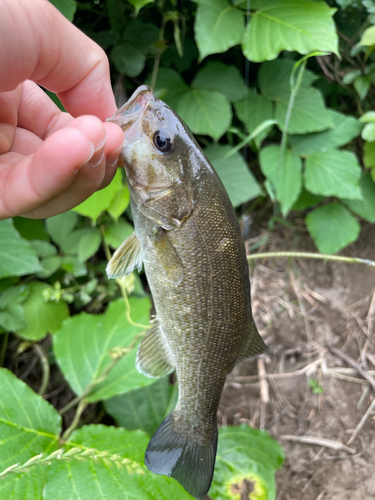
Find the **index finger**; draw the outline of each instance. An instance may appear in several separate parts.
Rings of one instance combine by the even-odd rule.
[[[19,83],[29,79],[58,94],[68,112],[74,116],[85,114],[95,115],[103,120],[114,113],[117,109],[111,86],[108,60],[104,52],[100,47],[66,19],[48,0],[2,0],[0,23],[0,74],[7,76],[0,81],[0,91],[7,91],[15,89]]]

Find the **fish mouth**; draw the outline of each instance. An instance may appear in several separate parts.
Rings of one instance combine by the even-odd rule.
[[[122,129],[125,132],[139,119],[150,102],[156,100],[151,88],[145,85],[141,85],[136,90],[125,104],[111,117],[105,121],[117,123]]]

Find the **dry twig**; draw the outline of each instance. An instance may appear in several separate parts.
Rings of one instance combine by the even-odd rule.
[[[363,427],[365,424],[371,413],[375,408],[375,398],[372,402],[364,415],[351,436],[347,444],[351,444],[354,440],[359,432]]]
[[[279,437],[282,439],[305,444],[310,444],[314,445],[321,446],[339,451],[339,450],[343,450],[348,452],[352,454],[356,454],[356,450],[350,448],[342,443],[341,442],[323,438],[311,436],[301,436],[287,435],[283,435]]]
[[[330,345],[329,349],[332,353],[336,355],[342,359],[348,364],[354,368],[359,374],[369,382],[375,392],[375,381],[366,371],[362,369],[360,365],[356,362],[349,356],[344,353],[338,349]]]

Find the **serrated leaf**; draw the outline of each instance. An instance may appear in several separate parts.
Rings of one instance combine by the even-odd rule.
[[[216,0],[213,2],[210,0],[195,0],[198,5],[198,9],[195,18],[195,23],[194,27],[195,33],[195,38],[200,54],[200,60],[204,59],[207,55],[224,52],[241,42],[244,26],[244,18],[241,11],[233,7],[225,0]]]
[[[121,216],[128,206],[130,202],[130,194],[129,190],[127,186],[123,186],[116,194],[107,211],[116,222],[120,216]]]
[[[265,121],[273,118],[273,110],[272,103],[265,97],[260,95],[249,89],[247,95],[246,99],[235,103],[234,105],[236,113],[240,120],[245,124],[248,131],[250,133],[256,129],[259,125]]]
[[[50,1],[67,19],[72,22],[76,11],[77,4],[75,0],[50,0]]]
[[[275,470],[281,468],[284,458],[284,454],[280,445],[269,436],[267,432],[255,429],[245,424],[235,427],[223,427],[219,429],[219,440],[214,479],[210,492],[210,496],[224,500],[238,500],[247,482],[251,483],[253,489],[249,494],[249,498],[269,500],[274,500],[276,496],[275,481]]]
[[[149,439],[142,431],[130,431],[120,428],[109,427],[101,425],[91,425],[82,427],[73,433],[66,448],[78,447],[85,450],[92,449],[108,453],[112,456],[117,455],[122,459],[128,459],[142,464],[145,474],[138,474],[135,469],[132,473],[131,466],[118,468],[113,460],[87,459],[83,461],[74,460],[68,463],[53,463],[48,469],[48,478],[44,493],[43,500],[118,500],[169,500],[173,499],[184,500],[193,500],[178,483],[173,479],[153,474],[147,470],[143,463],[143,456]]]
[[[17,463],[24,463],[32,457],[42,452],[50,453],[58,448],[58,439],[61,429],[61,418],[55,409],[40,396],[36,394],[24,383],[8,370],[0,368],[0,472]],[[42,498],[46,472],[46,468],[39,470],[33,470],[25,474],[12,474],[0,481],[0,498],[7,499],[13,498],[19,500],[38,500]]]
[[[275,190],[277,199],[280,203],[283,215],[286,216],[301,192],[302,186],[302,162],[297,154],[290,150],[285,150],[284,155],[281,154],[279,146],[269,146],[262,149],[259,156],[261,169],[264,174],[272,184]]]
[[[231,106],[223,94],[213,91],[192,89],[182,97],[178,105],[177,112],[187,124],[193,133],[198,134],[204,134],[212,137],[217,140],[222,136],[229,127],[231,122],[232,116]]]
[[[333,202],[318,208],[309,213],[306,218],[307,227],[319,251],[323,253],[332,254],[337,252],[357,239],[360,232],[360,226],[353,215],[339,203]]]
[[[49,237],[46,231],[43,221],[36,219],[32,219],[21,217],[13,217],[14,228],[18,231],[22,238],[29,240],[42,240],[49,241]]]
[[[71,233],[76,225],[78,220],[77,214],[71,211],[46,219],[47,230],[54,242],[61,246],[62,244]]]
[[[117,70],[121,73],[125,75],[133,78],[139,75],[142,71],[145,65],[146,57],[143,53],[138,50],[132,45],[128,43],[123,43],[114,47],[111,53],[111,58]]]
[[[139,429],[146,432],[151,436],[156,430],[166,415],[172,395],[173,387],[169,382],[169,377],[164,377],[150,385],[126,393],[107,400],[104,403],[107,413],[117,421],[119,425],[129,430]]]
[[[83,313],[68,319],[54,337],[54,350],[57,361],[65,377],[76,394],[81,394],[108,366],[111,362],[110,349],[120,347],[127,348],[135,336],[143,331],[139,328],[129,323],[125,315],[126,311],[124,301],[120,299],[111,303],[105,313],[100,315],[92,315]],[[153,381],[138,373],[135,367],[135,357],[137,348],[133,348],[115,367],[104,381],[94,387],[88,398],[89,402],[108,398],[149,384]],[[130,298],[131,317],[134,322],[147,325],[149,321],[150,302],[148,298],[140,299]]]
[[[9,276],[21,276],[37,272],[42,270],[35,252],[27,240],[23,239],[15,229],[11,219],[0,221],[0,279]]]
[[[217,91],[225,95],[229,102],[235,102],[245,98],[246,91],[246,87],[244,79],[238,69],[234,66],[228,66],[220,62],[211,62],[198,72],[191,85],[193,88]]]
[[[278,59],[274,61],[267,62],[261,65],[258,76],[259,85],[262,95],[271,100],[276,100],[289,97],[291,91],[290,82],[290,76],[294,66],[295,61],[288,59]],[[309,70],[304,69],[301,81],[301,88],[309,88],[318,77],[317,75]]]
[[[184,81],[180,75],[180,74],[173,70],[172,69],[160,68],[158,72],[157,78],[154,91],[156,97],[160,98],[168,105],[173,109],[177,109],[178,104],[184,95],[189,92],[189,88]]]
[[[325,131],[310,134],[290,136],[289,139],[293,150],[303,157],[314,153],[326,151],[346,144],[359,135],[362,128],[361,124],[354,118],[348,115],[343,114],[331,109],[327,109],[328,113],[331,119],[333,126],[332,128]]]
[[[78,257],[81,262],[84,262],[94,255],[98,250],[100,246],[101,242],[101,235],[99,229],[93,229],[82,237],[79,242],[78,253]]]
[[[73,209],[76,212],[82,215],[90,217],[94,224],[99,216],[103,211],[108,209],[113,201],[117,192],[121,190],[123,185],[121,171],[118,169],[114,178],[110,184],[105,188],[101,190],[96,192],[84,202]]]
[[[333,150],[314,154],[306,158],[305,167],[305,186],[307,190],[315,194],[327,196],[336,196],[342,198],[356,199],[360,200],[362,196],[359,186],[359,181],[361,174],[361,169],[355,155],[348,151],[342,151]]]
[[[43,291],[53,288],[47,284],[38,281],[34,281],[28,285],[30,292],[28,297],[23,304],[23,308],[25,312],[25,316],[26,328],[17,329],[17,334],[22,337],[34,341],[42,340],[48,333],[55,333],[60,327],[63,321],[69,317],[69,310],[67,305],[64,301],[56,302],[46,302],[44,298]]]
[[[104,238],[106,242],[111,248],[116,249],[121,245],[123,241],[129,237],[134,231],[134,227],[130,224],[124,220],[120,220],[117,224],[112,224],[106,227],[104,234]]]
[[[290,0],[286,3],[279,0],[263,0],[256,3],[257,10],[252,16],[251,20],[246,29],[242,46],[243,53],[251,61],[258,62],[275,59],[282,50],[296,51],[303,55],[313,51],[333,52],[338,55],[338,39],[332,17],[336,10],[329,8],[325,2],[302,0]]]
[[[253,175],[250,171],[243,157],[237,152],[232,155],[227,159],[223,158],[232,148],[228,145],[211,145],[204,150],[204,152],[212,163],[215,169],[222,181],[234,206],[238,206],[258,196],[262,196],[264,193]]]
[[[348,207],[355,213],[360,216],[365,220],[369,222],[375,222],[375,183],[371,176],[371,174],[363,172],[360,181],[360,186],[363,200],[343,200]]]
[[[322,95],[317,89],[309,88],[300,88],[295,98],[288,126],[288,133],[293,134],[303,134],[327,129],[332,127],[332,121],[324,102]],[[275,118],[278,122],[281,130],[284,130],[284,126],[289,102],[289,97],[280,98],[276,103]]]

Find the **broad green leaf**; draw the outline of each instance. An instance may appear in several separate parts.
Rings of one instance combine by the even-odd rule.
[[[97,459],[93,460],[89,459],[82,461],[74,460],[67,463],[53,463],[48,469],[47,483],[44,492],[43,500],[166,500],[192,500],[191,496],[173,479],[151,473],[143,464],[143,456],[149,440],[146,434],[140,431],[130,431],[120,428],[109,427],[102,425],[89,425],[76,430],[72,435],[65,449],[77,447],[83,450],[92,449],[109,453],[109,457],[103,460]],[[116,458],[116,454],[122,459],[128,459],[143,466],[144,474],[140,474],[132,468],[132,463],[127,467],[118,468],[111,458]]]
[[[178,105],[177,112],[190,128],[193,133],[198,134],[204,134],[212,137],[217,140],[222,136],[229,127],[231,122],[232,116],[231,106],[223,94],[213,91],[192,89],[183,96]]]
[[[366,46],[371,46],[375,45],[375,26],[370,26],[372,27],[367,28],[364,32],[359,43],[359,45]]]
[[[42,272],[37,273],[37,277],[46,278],[50,276],[60,268],[61,262],[61,257],[57,255],[57,251],[56,247],[47,241],[39,240],[31,240],[30,243],[36,252],[40,260],[41,265],[43,268]]]
[[[50,453],[58,448],[58,439],[61,429],[61,418],[55,409],[40,396],[36,394],[24,383],[8,370],[0,368],[0,472],[17,463],[23,463],[42,452]],[[0,481],[0,498],[4,499],[25,500],[41,500],[43,496],[43,490],[47,469],[42,467],[39,471],[35,469],[25,474],[12,474]]]
[[[358,94],[360,99],[363,100],[367,95],[371,85],[371,80],[369,76],[362,76],[355,79],[353,85]]]
[[[109,225],[105,229],[104,235],[104,239],[111,248],[116,249],[121,245],[123,241],[129,237],[134,231],[134,227],[130,224],[124,220],[120,220],[118,223]]]
[[[80,261],[84,262],[94,255],[98,250],[100,246],[101,242],[101,235],[99,230],[94,228],[93,230],[86,234],[80,239],[78,251],[78,257]]]
[[[150,3],[153,3],[154,0],[127,0],[134,6],[135,10],[135,14],[137,15],[140,10],[146,5]]]
[[[145,54],[148,54],[153,51],[153,46],[158,42],[159,38],[159,30],[161,29],[154,24],[142,22],[139,18],[136,18],[127,23],[123,36],[124,40],[129,43],[135,48],[139,51]]]
[[[302,162],[296,153],[290,150],[285,150],[284,155],[281,154],[279,146],[269,146],[261,150],[259,158],[262,171],[269,181],[271,181],[276,192],[276,197],[280,204],[283,215],[286,216],[289,211],[297,199],[301,191],[302,185]]]
[[[195,39],[199,49],[200,56],[200,60],[204,59],[207,55],[224,52],[241,42],[244,26],[244,17],[241,11],[233,7],[225,0],[195,0],[198,4],[198,9],[196,14],[194,27],[195,33]]]
[[[311,193],[304,188],[302,188],[302,190],[297,200],[294,204],[292,208],[292,210],[304,210],[318,204],[319,203],[324,200],[324,196],[319,196],[312,193]]]
[[[244,424],[236,427],[223,427],[219,429],[219,440],[214,479],[209,495],[216,499],[225,500],[239,500],[242,492],[246,487],[246,482],[250,483],[253,489],[247,494],[249,499],[276,500],[275,471],[281,467],[284,459],[284,454],[280,445],[270,437],[266,431],[254,429]]]
[[[127,186],[123,186],[116,194],[112,202],[107,211],[116,222],[120,216],[121,216],[128,206],[130,202],[130,194],[129,190]]]
[[[94,224],[102,212],[110,207],[115,197],[117,192],[121,190],[123,186],[122,182],[122,178],[121,171],[118,169],[114,178],[110,184],[105,188],[101,190],[94,193],[94,194],[81,204],[73,209],[76,212],[82,215],[90,217]]]
[[[251,172],[242,156],[237,152],[232,155],[227,159],[223,158],[232,148],[228,145],[211,145],[204,150],[204,152],[212,163],[216,171],[220,177],[227,191],[232,203],[236,207],[256,197],[264,194],[260,186]]]
[[[26,328],[18,329],[17,334],[29,340],[36,341],[40,340],[45,337],[48,333],[55,333],[60,327],[63,321],[69,317],[69,310],[67,305],[64,301],[56,302],[45,302],[43,291],[53,288],[47,284],[38,281],[34,281],[29,284],[30,293],[23,305],[25,316]]]
[[[369,111],[365,113],[359,118],[359,121],[362,123],[375,123],[375,111]]]
[[[8,331],[15,331],[26,326],[25,319],[24,321],[25,316],[23,307],[19,304],[12,304],[5,308],[4,310],[0,308],[0,326]]]
[[[246,86],[243,78],[238,69],[234,66],[228,66],[220,62],[211,62],[198,72],[192,83],[192,87],[198,89],[212,90],[222,93],[231,102],[239,101],[245,97],[246,91]]]
[[[309,88],[300,88],[295,98],[288,127],[288,133],[293,134],[303,134],[327,129],[332,127],[332,121],[324,102],[322,95],[317,89]],[[281,130],[284,130],[285,120],[289,102],[289,96],[285,97],[276,102],[275,118],[278,122]]]
[[[57,250],[56,247],[47,241],[35,239],[30,241],[30,243],[33,248],[36,252],[39,258],[40,257],[47,257],[52,256],[57,254]]]
[[[78,255],[81,241],[84,237],[92,233],[97,231],[97,229],[92,227],[88,228],[78,229],[69,234],[65,240],[61,243],[61,248],[64,254],[71,255]]]
[[[42,240],[49,241],[49,237],[46,231],[45,225],[42,220],[25,218],[23,217],[13,217],[14,228],[18,231],[22,238],[29,240]]]
[[[367,140],[364,144],[364,152],[363,161],[366,168],[374,168],[375,166],[375,142],[367,142]]]
[[[319,251],[323,253],[332,254],[337,252],[357,239],[360,232],[360,226],[354,216],[345,208],[337,202],[333,202],[318,208],[309,213],[306,218],[307,227]]]
[[[284,2],[277,0],[262,0],[251,6],[257,8],[246,29],[243,41],[242,48],[245,56],[251,61],[258,62],[275,59],[282,50],[296,51],[303,55],[313,51],[333,52],[338,55],[338,39],[332,17],[336,10],[329,8],[325,2],[305,0],[291,0]]]
[[[41,264],[44,270],[38,273],[37,272],[37,276],[41,278],[47,278],[51,276],[53,274],[61,267],[62,263],[62,258],[59,256],[50,256],[52,257],[48,257],[41,259]]]
[[[366,123],[362,131],[361,136],[365,141],[370,142],[374,142],[375,140],[375,123]]]
[[[111,58],[117,70],[121,73],[125,75],[133,78],[139,75],[142,71],[145,65],[146,57],[143,53],[138,50],[131,44],[127,43],[123,43],[114,47],[111,53]]]
[[[267,98],[260,95],[249,89],[245,100],[243,100],[234,104],[236,113],[239,118],[246,126],[249,133],[253,132],[259,125],[265,121],[273,118],[273,110],[272,103]]]
[[[360,216],[364,219],[369,222],[375,222],[375,183],[372,178],[370,173],[364,173],[363,171],[360,181],[360,186],[363,200],[343,200],[348,207],[355,213]]]
[[[327,109],[328,113],[331,119],[333,126],[332,128],[325,131],[310,134],[290,136],[289,139],[293,150],[301,156],[306,156],[314,153],[326,151],[346,144],[359,135],[362,128],[361,124],[354,118],[348,115],[343,114],[331,109]]]
[[[20,285],[16,286],[12,286],[0,294],[0,309],[5,309],[14,304],[22,304],[27,298],[30,292],[29,288],[25,285]]]
[[[114,397],[105,401],[104,404],[107,412],[117,421],[119,425],[129,430],[140,429],[151,435],[155,432],[166,415],[167,410],[172,396],[173,387],[169,382],[169,377],[165,377],[149,385]]]
[[[156,83],[154,91],[155,95],[162,100],[173,109],[177,109],[178,104],[184,95],[189,92],[189,88],[184,81],[180,75],[175,71],[171,69],[160,68],[158,72]]]
[[[359,181],[361,174],[361,169],[355,155],[348,151],[342,151],[333,150],[314,154],[306,158],[305,169],[305,186],[307,190],[315,194],[327,196],[334,196],[356,200],[360,200],[362,197],[359,185]]]
[[[73,21],[74,15],[76,11],[77,6],[77,2],[74,0],[50,0],[51,3],[66,17],[69,21]]]
[[[0,279],[9,276],[20,276],[38,272],[42,270],[37,258],[36,252],[33,249],[27,240],[23,239],[15,229],[11,219],[0,221]]]
[[[79,260],[78,255],[76,256],[72,255],[66,255],[62,257],[61,262],[61,267],[69,273],[77,277],[85,276],[87,274],[87,270],[85,264],[81,261]]]
[[[90,384],[96,380],[111,363],[110,349],[119,347],[126,348],[133,342],[134,336],[141,333],[142,329],[129,323],[126,317],[126,310],[123,299],[111,303],[105,313],[100,315],[92,315],[84,313],[72,317],[65,321],[60,330],[54,337],[54,350],[57,361],[65,377],[76,394],[80,395]],[[136,347],[117,364],[104,381],[94,387],[89,397],[89,401],[96,401],[107,398],[150,384],[152,380],[138,373],[135,366],[135,357],[137,348]],[[129,298],[131,319],[135,322],[147,325],[149,321],[150,302],[148,298],[141,299]]]
[[[277,60],[265,63],[261,65],[258,76],[258,82],[262,95],[271,100],[288,99],[291,91],[290,82],[290,78],[295,62],[295,61],[288,59],[277,59]],[[309,88],[318,77],[314,73],[309,70],[305,69],[301,81],[301,88]]]
[[[78,220],[77,214],[71,211],[46,219],[48,233],[49,233],[54,242],[61,246],[62,244],[71,233],[76,225]]]

